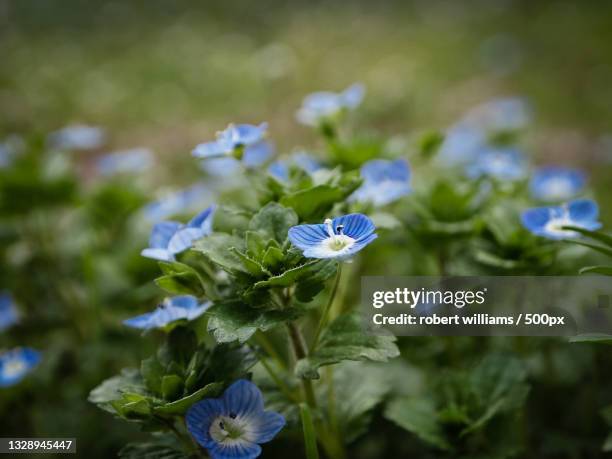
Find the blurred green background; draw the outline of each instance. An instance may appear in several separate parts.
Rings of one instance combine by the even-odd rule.
[[[529,150],[539,161],[579,165],[590,172],[605,223],[612,221],[612,201],[609,196],[612,155],[612,3],[495,1],[337,2],[226,1],[220,2],[170,1],[0,0],[0,136],[43,134],[75,122],[104,126],[110,137],[109,149],[150,146],[159,157],[152,183],[177,185],[190,183],[199,175],[189,151],[231,122],[270,122],[270,134],[282,153],[295,146],[312,146],[315,134],[295,123],[294,113],[304,95],[318,89],[340,90],[357,80],[365,83],[369,91],[360,115],[373,128],[390,135],[446,128],[471,106],[497,95],[522,95],[532,102],[536,116],[527,138]],[[84,400],[88,391],[113,371],[98,367],[95,347],[90,357],[91,381],[66,383],[63,406],[73,414],[72,424],[64,419],[53,427],[55,433],[68,432],[74,423],[88,422],[95,426],[82,441],[92,443],[107,433],[99,452],[116,452],[117,445],[136,436],[136,429],[119,423]],[[57,406],[51,400],[48,407],[39,407],[32,431],[50,429]],[[117,336],[118,355],[127,337],[127,331]],[[16,432],[23,427],[7,422]],[[146,356],[146,349],[132,351]]]

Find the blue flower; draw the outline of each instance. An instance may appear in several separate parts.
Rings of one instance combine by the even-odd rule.
[[[325,91],[312,93],[303,100],[301,108],[297,111],[296,116],[297,120],[306,125],[316,126],[325,122],[329,122],[347,110],[351,110],[360,105],[365,94],[365,87],[361,84],[354,84],[342,92],[338,93]]]
[[[522,153],[515,149],[507,148],[489,148],[481,151],[475,161],[466,168],[468,176],[472,178],[487,177],[503,181],[514,181],[524,179],[527,173],[527,163]]]
[[[446,134],[437,156],[443,165],[450,166],[464,165],[473,161],[486,143],[486,137],[483,131],[477,128],[460,123],[447,130]]]
[[[41,357],[40,353],[30,348],[16,348],[0,354],[0,387],[6,387],[14,385],[21,381],[40,361]]]
[[[125,320],[123,323],[128,326],[135,328],[147,330],[157,328],[161,328],[176,321],[183,320],[190,321],[195,319],[202,315],[210,306],[210,302],[200,304],[195,296],[187,295],[183,295],[168,298],[153,311]]]
[[[578,195],[584,189],[586,182],[586,176],[581,170],[562,167],[548,166],[536,170],[530,182],[530,190],[533,197],[541,201],[556,202],[566,201]]]
[[[196,146],[192,152],[193,156],[200,158],[210,158],[228,156],[235,156],[241,158],[245,150],[249,147],[255,146],[262,141],[266,133],[267,127],[267,123],[263,123],[258,126],[246,124],[239,124],[237,125],[231,124],[223,131],[217,133],[217,140],[200,144]]]
[[[274,154],[274,146],[270,142],[264,141],[245,148],[241,162],[232,156],[215,157],[201,161],[201,167],[207,174],[220,177],[227,177],[240,179],[236,176],[242,171],[241,164],[248,169],[254,169],[259,167],[271,158]]]
[[[220,398],[205,399],[191,406],[186,415],[186,422],[187,428],[191,434],[200,445],[205,448],[212,459],[253,459],[259,456],[262,451],[260,444],[271,441],[285,425],[286,421],[283,416],[278,413],[264,410],[263,399],[261,392],[256,385],[246,380],[238,380],[229,387]]]
[[[556,240],[574,237],[581,235],[575,231],[563,229],[566,226],[573,226],[593,231],[599,229],[602,225],[598,220],[599,211],[598,206],[594,201],[585,199],[575,200],[561,206],[555,207],[544,207],[528,209],[522,213],[521,218],[522,225],[531,232],[537,235]]]
[[[410,168],[407,161],[399,159],[394,161],[380,160],[373,160],[366,163],[361,167],[361,176],[364,180],[362,186],[353,193],[349,199],[353,201],[372,203],[375,206],[383,206],[396,200],[410,192]]]
[[[525,99],[517,97],[494,98],[493,99],[473,108],[464,116],[463,121],[470,125],[483,129],[489,132],[494,132],[515,131],[525,128],[531,120],[532,116],[531,108]]]
[[[151,167],[153,163],[153,155],[150,149],[144,148],[135,148],[129,150],[113,152],[100,157],[96,162],[96,167],[99,173],[106,176],[123,173],[135,173],[144,171]]]
[[[103,129],[94,126],[80,125],[72,125],[51,133],[48,138],[50,145],[54,148],[62,150],[91,150],[101,147],[105,142],[105,133]]]
[[[154,225],[149,241],[149,247],[140,252],[142,256],[162,261],[174,261],[175,255],[184,251],[191,247],[194,241],[203,237],[211,233],[212,229],[212,219],[214,212],[215,206],[211,206],[196,216],[185,225],[172,221],[161,222]]]
[[[12,297],[9,293],[0,292],[0,331],[6,330],[19,321],[19,315],[16,307]]]
[[[149,221],[154,222],[158,222],[164,219],[177,215],[186,213],[205,202],[211,199],[211,194],[207,188],[199,183],[184,190],[168,194],[160,199],[145,206],[143,210],[144,214]]]
[[[10,166],[18,155],[23,152],[24,146],[24,142],[22,138],[17,135],[13,134],[7,137],[2,141],[0,143],[0,169],[6,168]]]
[[[289,159],[273,161],[268,168],[268,172],[273,176],[281,181],[288,181],[289,179],[291,166],[294,166],[310,175],[323,168],[321,164],[311,155],[305,152],[300,152],[293,154]]]
[[[326,219],[323,224],[309,224],[296,226],[289,229],[288,236],[293,245],[302,250],[305,257],[310,258],[329,258],[341,260],[348,259],[378,237],[374,232],[376,228],[371,220],[363,214],[350,214],[332,219]]]

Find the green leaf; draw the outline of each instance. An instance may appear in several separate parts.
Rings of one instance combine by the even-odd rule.
[[[182,369],[187,367],[193,355],[197,349],[197,337],[194,331],[189,328],[179,326],[171,330],[167,336],[165,341],[158,351],[158,358],[160,362],[167,370],[177,366]]]
[[[259,262],[249,257],[234,247],[229,250],[239,258],[247,272],[255,277],[259,278],[271,275],[271,273],[264,268]]]
[[[255,259],[262,259],[264,253],[267,245],[267,241],[261,233],[254,231],[247,231],[245,236],[247,252],[248,255]]]
[[[435,155],[442,144],[444,140],[444,136],[442,133],[434,131],[435,132],[429,132],[421,136],[418,140],[417,148],[420,154],[426,158],[429,158]]]
[[[220,394],[223,388],[223,383],[215,382],[216,383],[211,383],[200,389],[190,395],[163,405],[154,407],[153,412],[158,414],[171,415],[183,415],[195,403],[205,398],[216,397]]]
[[[270,277],[269,279],[255,283],[254,286],[255,289],[272,287],[287,287],[292,285],[297,282],[301,278],[307,276],[314,272],[323,265],[324,262],[318,260],[314,260],[305,263],[297,267],[288,270],[277,276]]]
[[[239,257],[229,249],[234,248],[244,252],[244,241],[239,237],[223,233],[214,233],[206,237],[195,242],[194,249],[204,254],[214,263],[223,269],[230,272],[235,271],[248,272]]]
[[[186,267],[181,271],[175,270],[175,271],[155,279],[156,285],[171,294],[189,294],[198,297],[204,296],[206,293],[203,287],[199,274],[192,268],[186,265],[181,266]]]
[[[233,206],[222,205],[216,208],[213,221],[213,231],[217,233],[226,233],[231,234],[235,232],[241,233],[247,230],[252,215],[249,211]]]
[[[208,330],[213,333],[215,340],[219,343],[225,343],[237,340],[242,343],[249,339],[257,330],[266,331],[285,322],[298,318],[303,313],[299,309],[293,308],[281,311],[267,311],[260,309],[253,308],[243,303],[235,302],[233,303],[217,303],[207,310],[207,314],[209,317]]]
[[[113,413],[115,412],[110,403],[112,401],[121,399],[123,394],[127,392],[132,393],[146,394],[146,388],[139,372],[135,369],[123,369],[119,375],[110,378],[104,381],[90,392],[88,399],[91,403],[97,404],[103,410]]]
[[[183,387],[183,380],[180,376],[173,374],[163,376],[161,380],[161,394],[164,399],[168,400],[172,400],[177,398],[182,393]]]
[[[341,202],[345,197],[345,191],[338,187],[334,187],[327,185],[319,185],[308,189],[299,191],[286,195],[281,199],[281,203],[286,206],[293,208],[299,217],[301,221],[316,221],[323,217],[337,202]]]
[[[608,344],[612,344],[612,335],[603,334],[595,333],[590,334],[582,334],[570,337],[569,342],[572,343],[593,343]]]
[[[361,361],[366,360],[385,362],[389,359],[399,355],[399,351],[395,343],[396,339],[394,336],[379,336],[367,334],[362,328],[358,314],[346,314],[337,318],[323,333],[318,346],[313,353],[306,358],[298,361],[295,370],[297,376],[301,378],[319,379],[318,369],[323,366],[332,364],[347,360]]]
[[[580,268],[579,274],[600,274],[608,276],[612,276],[612,266],[588,266],[590,267],[585,267],[581,269]]]
[[[591,231],[580,227],[572,226],[564,226],[563,229],[571,230],[579,233],[592,239],[599,241],[607,246],[612,248],[612,236],[602,232],[596,231]]]
[[[270,246],[265,252],[263,257],[262,262],[265,267],[271,271],[275,272],[279,270],[282,266],[284,259],[284,254],[282,250],[278,247]]]
[[[328,261],[324,261],[319,263],[318,267],[311,275],[300,278],[296,286],[295,293],[296,300],[306,303],[310,302],[313,298],[325,288],[326,282],[328,279],[335,275],[337,268],[336,262],[330,260]]]
[[[161,380],[164,373],[164,369],[155,356],[153,356],[146,359],[141,362],[141,374],[148,390],[156,394],[161,394]]]
[[[431,400],[424,398],[398,398],[389,403],[384,413],[385,418],[393,422],[400,427],[414,434],[422,440],[438,448],[445,450],[451,449],[451,445],[446,438],[441,424],[439,421],[435,406]]]
[[[590,243],[578,240],[570,240],[566,241],[568,242],[586,247],[587,247],[604,254],[610,257],[612,257],[612,248],[605,247],[600,245]]]
[[[190,456],[183,452],[178,442],[174,437],[166,436],[160,436],[149,442],[143,443],[130,443],[123,447],[118,453],[118,457],[122,459],[188,459]]]
[[[291,209],[274,202],[270,202],[254,215],[249,224],[249,230],[258,232],[268,239],[274,239],[282,244],[286,240],[289,228],[298,224],[298,218],[295,212]]]

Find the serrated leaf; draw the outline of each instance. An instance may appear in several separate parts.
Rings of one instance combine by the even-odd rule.
[[[274,239],[280,243],[282,243],[286,240],[289,228],[298,224],[298,218],[294,210],[274,202],[270,202],[254,215],[249,224],[249,230],[259,232],[264,237],[268,239]]]
[[[255,277],[260,278],[268,275],[272,274],[263,267],[259,262],[249,257],[245,254],[235,248],[231,248],[230,251],[239,258],[247,272]]]
[[[191,394],[190,395],[166,404],[154,407],[153,412],[158,414],[171,415],[182,415],[195,403],[205,398],[216,397],[220,394],[223,388],[223,383],[219,382],[211,383]]]
[[[227,271],[231,272],[233,271],[248,272],[238,257],[229,249],[234,248],[244,251],[244,241],[239,237],[223,233],[214,233],[204,238],[199,240],[194,243],[194,249],[204,254],[215,264]]]
[[[389,359],[399,355],[399,351],[395,343],[396,339],[393,335],[385,336],[369,335],[362,329],[359,316],[355,314],[346,314],[337,318],[323,333],[317,347],[313,353],[306,358],[298,361],[295,368],[296,375],[301,378],[314,379],[319,379],[318,369],[323,366],[329,365],[347,360],[362,361],[367,360],[385,362]]]
[[[308,276],[304,276],[297,284],[295,290],[295,296],[298,301],[305,303],[311,302],[313,298],[325,288],[326,281],[336,273],[337,265],[333,260],[328,262],[323,262],[319,265],[318,269]]]
[[[247,231],[245,236],[247,253],[250,256],[255,259],[261,259],[266,249],[267,242],[263,235],[256,231]]]
[[[398,398],[389,403],[384,413],[385,418],[393,422],[400,427],[414,434],[422,440],[440,449],[447,450],[452,447],[444,435],[444,431],[442,426],[438,419],[435,404],[431,400],[424,398]]]
[[[315,271],[322,263],[318,260],[315,260],[304,263],[304,264],[288,270],[279,275],[271,277],[269,279],[255,283],[254,286],[255,289],[272,287],[287,287],[292,285],[299,279]]]
[[[342,201],[345,197],[345,191],[338,187],[333,187],[329,185],[319,185],[308,189],[299,191],[286,195],[281,199],[281,203],[286,206],[293,208],[299,217],[301,221],[314,221],[318,220],[332,208],[334,204]]]
[[[161,394],[161,379],[164,373],[164,369],[155,356],[153,356],[146,359],[141,362],[141,374],[147,389],[156,394]]]
[[[269,311],[253,308],[243,303],[234,302],[236,303],[217,303],[207,310],[207,314],[209,317],[208,330],[213,333],[215,340],[219,343],[225,343],[237,340],[242,343],[249,339],[257,330],[266,331],[287,321],[296,319],[301,315],[301,311],[295,308],[279,311]]]
[[[270,246],[265,252],[263,256],[262,261],[263,265],[269,270],[275,272],[279,270],[282,266],[284,259],[284,254],[282,250],[278,247]]]
[[[212,226],[214,232],[231,234],[237,231],[241,233],[247,230],[249,222],[252,216],[251,212],[244,209],[232,206],[222,205],[216,207]]]
[[[161,378],[161,394],[164,399],[168,400],[172,400],[177,398],[182,393],[183,389],[183,379],[179,376],[175,374],[165,375]]]

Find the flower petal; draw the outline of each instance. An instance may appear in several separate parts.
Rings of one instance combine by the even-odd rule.
[[[285,418],[279,413],[269,411],[265,411],[255,416],[251,417],[248,421],[246,432],[247,438],[254,443],[263,443],[271,441],[286,424]]]
[[[194,157],[201,158],[211,158],[224,156],[230,153],[224,143],[217,141],[212,141],[199,144],[193,149],[192,154]]]
[[[263,411],[263,398],[261,392],[257,386],[249,381],[245,380],[238,380],[231,385],[223,394],[223,398],[225,409],[227,413],[235,413],[239,415],[248,417]]]
[[[335,231],[339,226],[343,226],[343,234],[345,234],[356,240],[369,235],[374,232],[376,228],[373,222],[365,215],[355,213],[357,214],[350,214],[333,219],[332,224]]]
[[[309,224],[307,225],[300,225],[290,228],[288,232],[288,236],[293,245],[303,250],[305,250],[317,245],[329,237],[324,224]]]
[[[597,223],[597,219],[599,215],[599,209],[597,203],[591,200],[583,199],[579,200],[574,200],[568,204],[569,215],[571,220],[579,224],[585,224],[589,225],[596,224],[602,226]]]
[[[149,247],[156,249],[166,249],[171,238],[182,225],[180,223],[171,221],[166,221],[155,224],[152,230],[149,241]]]

